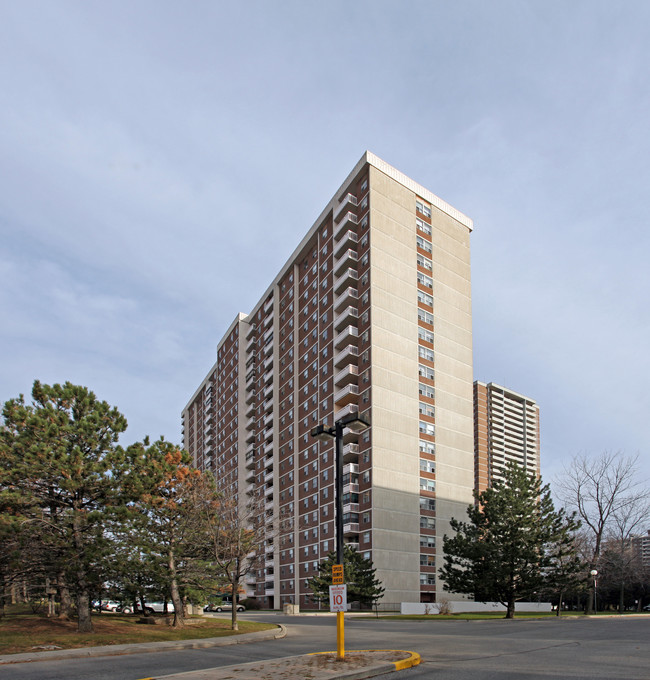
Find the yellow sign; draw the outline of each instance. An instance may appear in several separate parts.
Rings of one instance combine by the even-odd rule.
[[[343,566],[342,564],[334,564],[332,567],[332,581],[333,585],[339,585],[344,583]]]

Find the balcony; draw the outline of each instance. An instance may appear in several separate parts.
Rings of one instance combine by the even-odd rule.
[[[344,536],[353,534],[358,535],[359,530],[359,526],[358,522],[356,523],[348,523],[344,524],[343,528],[343,532]]]
[[[347,250],[343,250],[340,254],[340,259],[335,262],[334,267],[334,276],[339,276],[345,267],[354,267],[355,269],[358,261],[356,250],[349,248]]]
[[[357,324],[358,320],[358,311],[356,307],[352,306],[349,306],[345,308],[335,320],[334,328],[338,331],[342,328],[347,325]]]
[[[263,407],[264,411],[268,413],[272,410],[273,406],[273,399],[268,399],[268,400],[264,402]]]
[[[356,231],[350,229],[341,236],[339,242],[334,250],[334,258],[337,262],[343,255],[345,250],[348,249],[357,250],[358,238]]]
[[[357,513],[358,515],[359,509],[359,504],[357,503],[347,503],[343,505],[343,509],[344,513]]]
[[[263,309],[265,314],[269,312],[269,311],[273,306],[273,297],[270,297],[264,305]]]
[[[263,450],[265,454],[265,455],[272,454],[273,450],[273,442],[269,440],[264,446]],[[271,437],[272,435],[272,430],[271,432]]]
[[[254,484],[255,480],[255,470],[253,469],[248,469],[246,472],[245,477],[245,481],[249,484]]]
[[[354,550],[358,552],[359,548],[359,543],[354,541],[347,541],[349,542],[344,542],[344,546],[349,547]]]
[[[272,325],[273,321],[273,315],[266,316],[263,322],[263,328],[267,328]]]
[[[334,403],[339,407],[353,403],[357,404],[357,398],[359,394],[359,387],[355,384],[349,384],[338,390],[334,394]]]
[[[341,220],[337,225],[335,224],[333,232],[334,239],[337,241],[344,235],[347,230],[351,229],[355,229],[358,222],[358,218],[353,212],[349,211],[346,214],[343,210]]]
[[[266,472],[264,477],[264,481],[267,485],[268,484],[273,481],[273,470],[272,468]]]
[[[334,345],[336,349],[341,349],[341,348],[354,342],[355,344],[359,334],[358,330],[355,326],[349,325],[336,334],[334,340]]]
[[[264,417],[263,422],[264,426],[266,427],[273,424],[273,413],[269,413]]]
[[[254,454],[254,450],[251,450],[246,453],[245,463],[247,469],[254,469],[255,467]]]
[[[358,280],[358,276],[356,270],[352,268],[347,268],[338,276],[334,275],[334,289],[335,293],[338,293],[347,287],[351,286],[356,287]]]
[[[248,404],[254,403],[254,402],[256,398],[256,391],[254,388],[254,383],[253,383],[249,386],[247,386],[247,389],[245,397],[245,403]]]
[[[247,339],[246,344],[246,351],[249,355],[254,353],[256,345],[256,334],[254,334],[249,338]]]
[[[359,472],[359,468],[358,464],[354,463],[349,463],[343,467],[343,475],[346,476],[344,475],[358,474]]]
[[[344,444],[342,451],[342,458],[344,464],[351,463],[358,464],[359,445],[355,443]]]
[[[271,356],[264,360],[263,366],[265,371],[269,370],[273,365],[273,357]]]
[[[273,385],[271,384],[264,389],[263,394],[264,398],[267,399],[271,397],[273,393]]]
[[[343,494],[350,493],[359,493],[359,484],[351,482],[347,484],[344,484],[343,489]],[[346,511],[350,510],[351,511],[358,512],[358,504],[356,504],[356,509],[346,509]]]
[[[334,354],[334,361],[335,367],[339,368],[345,364],[356,363],[359,354],[358,349],[355,345],[349,344]]]
[[[334,222],[338,223],[339,219],[341,215],[346,209],[349,210],[352,208],[356,208],[358,204],[357,199],[353,194],[347,192],[340,200],[339,205],[334,208],[333,215]]]
[[[358,376],[358,366],[350,364],[345,366],[342,370],[335,374],[334,379],[334,384],[338,387],[342,387],[348,384],[352,383],[356,383]]]
[[[352,305],[357,305],[358,299],[358,293],[355,287],[350,287],[345,289],[338,295],[334,296],[334,310],[337,312],[347,306]]]

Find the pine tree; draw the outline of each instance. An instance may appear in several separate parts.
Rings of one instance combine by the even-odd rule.
[[[380,581],[375,577],[376,571],[371,561],[349,546],[345,545],[343,558],[344,570],[344,582],[347,587],[347,602],[358,602],[362,605],[376,606],[383,595],[385,590],[382,586]],[[329,587],[332,583],[332,567],[336,562],[336,556],[335,552],[330,552],[327,558],[318,565],[319,575],[310,579],[308,584],[313,594],[313,599],[317,602],[329,602]]]
[[[49,386],[35,381],[32,392],[32,404],[26,404],[22,395],[5,403],[3,409],[3,424],[0,430],[0,486],[5,494],[18,493],[23,498],[21,512],[42,543],[49,546],[59,569],[57,580],[65,587],[70,583],[75,592],[79,632],[93,632],[90,611],[90,592],[97,584],[96,574],[107,547],[104,527],[118,500],[119,479],[124,469],[123,451],[117,446],[118,435],[127,428],[126,419],[117,409],[100,400],[87,388],[66,383]]]
[[[469,521],[451,520],[454,536],[444,536],[444,565],[440,571],[445,590],[472,595],[478,601],[498,601],[507,608],[506,618],[514,618],[516,601],[532,596],[553,578],[554,553],[565,555],[574,550],[573,533],[579,526],[573,516],[566,516],[563,510],[555,511],[548,486],[542,486],[541,478],[529,476],[521,467],[511,463],[505,470],[503,480],[496,480],[494,485],[477,496],[477,503],[467,509]]]

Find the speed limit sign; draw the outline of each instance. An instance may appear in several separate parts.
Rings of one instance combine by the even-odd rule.
[[[347,609],[347,585],[333,585],[329,586],[330,602],[330,612],[336,612],[340,611],[344,613]]]

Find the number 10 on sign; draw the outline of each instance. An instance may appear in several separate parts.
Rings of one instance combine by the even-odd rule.
[[[329,587],[330,601],[330,612],[343,612],[347,610],[347,585],[334,585]]]

